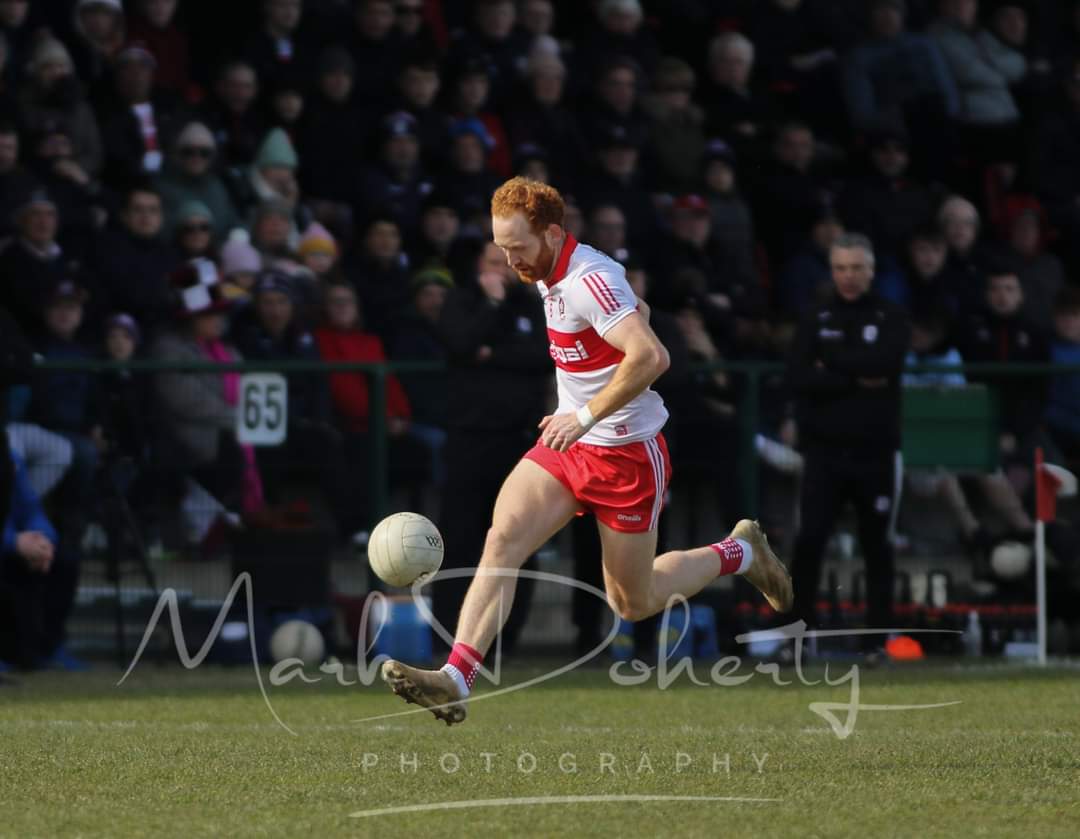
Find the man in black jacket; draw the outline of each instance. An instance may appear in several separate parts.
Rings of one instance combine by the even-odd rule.
[[[909,340],[909,326],[904,312],[871,292],[875,260],[870,240],[859,234],[843,234],[831,247],[830,264],[835,288],[831,298],[808,311],[800,324],[790,355],[789,376],[797,401],[797,417],[805,463],[801,502],[801,526],[794,553],[793,580],[795,599],[793,616],[813,625],[820,570],[826,543],[844,503],[851,500],[858,518],[858,534],[866,562],[868,626],[887,627],[890,619],[893,581],[893,556],[888,534],[895,498],[900,440],[900,377]],[[870,646],[876,646],[875,636],[867,636]]]
[[[481,556],[496,496],[505,478],[536,437],[536,425],[543,413],[551,373],[544,314],[537,295],[509,272],[505,258],[493,243],[467,239],[453,260],[455,284],[443,307],[439,328],[448,351],[448,437],[444,452],[447,473],[440,520],[447,548],[442,569],[474,567]],[[453,631],[471,576],[439,581],[434,588],[434,614],[449,633]],[[504,639],[504,648],[511,647],[527,617],[532,580],[521,579]]]

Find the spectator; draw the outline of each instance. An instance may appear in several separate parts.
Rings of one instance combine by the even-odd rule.
[[[489,107],[491,87],[488,63],[482,59],[474,59],[465,63],[454,77],[450,110],[455,120],[475,118],[483,124],[492,142],[488,155],[487,164],[490,169],[504,178],[510,176],[511,163],[508,138],[501,117]]]
[[[104,233],[91,260],[90,269],[105,310],[129,312],[147,332],[156,334],[157,329],[171,319],[172,297],[169,275],[181,261],[163,233],[163,217],[161,196],[149,184],[138,184],[128,190],[119,218],[120,224]]]
[[[33,178],[47,191],[57,207],[62,224],[58,238],[72,259],[79,260],[86,254],[100,228],[100,217],[103,213],[100,185],[87,174],[74,158],[74,147],[68,128],[62,123],[45,123],[38,133],[28,138],[30,155],[27,165]],[[14,199],[26,192],[28,184],[24,181],[23,193],[16,192],[10,197]]]
[[[754,65],[755,51],[753,43],[740,32],[727,32],[716,37],[709,44],[707,59],[709,85],[702,99],[706,104],[706,126],[709,133],[723,138],[741,155],[746,155],[749,160],[754,158],[759,139],[763,137],[774,118],[773,108],[761,93],[752,89],[750,83]]]
[[[368,112],[357,104],[354,97],[356,65],[347,50],[338,46],[329,46],[321,53],[313,93],[297,143],[300,153],[300,178],[305,194],[316,198],[353,204],[358,200],[359,182],[350,173],[355,169],[357,149],[366,148],[369,142]]]
[[[268,200],[257,205],[251,227],[251,243],[259,252],[264,266],[279,265],[285,270],[290,270],[293,265],[299,241],[299,234],[293,207],[281,200]]]
[[[44,189],[32,188],[16,200],[15,224],[18,235],[0,251],[0,276],[5,277],[0,289],[0,305],[12,314],[17,320],[32,332],[40,327],[40,313],[56,286],[69,275],[72,268],[57,241],[59,222],[57,208],[50,195]]]
[[[516,16],[516,7],[513,0],[478,0],[473,5],[472,25],[465,30],[454,34],[447,59],[452,67],[461,66],[471,58],[484,57],[491,65],[491,101],[496,108],[504,105],[518,76],[518,63],[529,50],[529,36],[515,28]]]
[[[586,242],[607,255],[624,265],[629,258],[629,251],[627,247],[626,224],[624,215],[616,204],[597,204],[589,213]]]
[[[75,74],[74,63],[67,49],[60,41],[50,38],[42,38],[34,46],[27,68],[27,77],[19,96],[19,106],[24,127],[32,133],[39,131],[47,123],[63,122],[68,126],[74,145],[74,158],[79,165],[92,179],[100,174],[103,161],[102,143],[98,123],[90,106],[86,101],[81,83]]]
[[[299,207],[300,191],[296,176],[299,160],[294,147],[287,134],[280,128],[275,128],[268,133],[260,144],[254,160],[247,174],[248,197],[243,209],[250,209],[255,203],[282,202],[294,211]]]
[[[789,376],[798,400],[797,421],[805,463],[800,502],[800,528],[795,547],[792,572],[795,597],[793,616],[814,625],[821,563],[827,541],[844,504],[850,500],[857,514],[859,537],[866,563],[868,626],[882,628],[889,626],[893,593],[893,555],[888,536],[895,502],[897,451],[900,445],[900,378],[909,342],[909,328],[902,311],[873,294],[873,250],[867,237],[849,233],[834,241],[829,258],[836,290],[830,299],[808,308],[800,322],[790,353]],[[866,635],[863,643],[871,649],[880,646],[880,640]]]
[[[446,298],[453,287],[453,280],[447,268],[428,267],[416,272],[411,282],[412,305],[397,334],[390,355],[394,360],[444,362],[447,354],[438,330]],[[446,439],[447,408],[449,396],[445,374],[440,372],[433,375],[428,373],[402,373],[399,378],[411,409],[410,436],[422,441],[427,448],[431,466],[431,476],[433,485],[441,489],[445,481],[445,469],[442,452]]]
[[[179,0],[138,0],[135,13],[130,20],[128,35],[132,42],[142,42],[157,62],[156,82],[159,87],[177,97],[186,97],[191,83],[189,72],[189,44],[187,32],[177,25],[175,18]]]
[[[451,146],[447,170],[438,181],[440,190],[456,197],[456,207],[466,223],[483,224],[482,216],[489,215],[491,195],[503,180],[487,167],[488,154],[495,144],[480,119],[471,118],[458,121],[451,126],[450,137]]]
[[[681,59],[666,57],[658,63],[654,76],[651,96],[645,98],[643,107],[650,119],[649,148],[656,167],[654,188],[662,192],[680,193],[695,189],[698,185],[705,142],[704,127],[704,112],[693,101],[695,75],[690,65]]]
[[[807,124],[790,122],[779,127],[774,138],[772,150],[773,158],[756,187],[755,218],[763,243],[772,262],[783,265],[807,235],[820,207],[831,200],[829,184],[815,169],[816,150],[814,133]]]
[[[574,116],[564,103],[566,84],[566,67],[560,59],[553,57],[531,58],[527,66],[524,94],[508,105],[507,125],[511,141],[517,146],[524,143],[531,143],[548,151],[553,177],[559,181],[572,182],[581,171],[586,152],[581,130]]]
[[[333,419],[330,384],[326,376],[315,370],[287,373],[289,399],[288,428],[285,441],[281,445],[261,448],[258,452],[259,471],[263,478],[267,500],[273,504],[284,504],[288,489],[298,478],[313,481],[320,486],[342,534],[352,534],[360,523],[350,508],[353,491],[347,474],[344,441],[332,424]],[[289,276],[273,269],[264,269],[258,277],[252,307],[234,321],[233,330],[237,347],[246,359],[260,361],[317,361],[320,357],[315,338],[300,320],[295,285]]]
[[[435,19],[439,21],[442,37],[438,39],[435,29],[425,17],[425,0],[397,0],[395,7],[395,29],[403,52],[410,54],[420,54],[436,56],[442,53],[446,38],[445,25],[437,14]]]
[[[90,87],[91,98],[101,100],[110,86],[111,66],[118,56],[126,41],[126,20],[121,0],[77,0],[74,11],[74,38],[71,42],[74,49],[75,67],[79,78]]]
[[[938,223],[944,236],[949,252],[947,265],[953,292],[956,296],[961,309],[971,313],[982,307],[985,282],[983,264],[986,260],[979,238],[981,224],[978,211],[972,203],[963,197],[954,195],[945,200],[938,211]]]
[[[375,165],[368,167],[363,177],[363,187],[355,209],[363,215],[389,211],[395,223],[409,233],[413,232],[418,221],[421,202],[432,189],[432,185],[421,163],[419,140],[417,136],[415,118],[404,112],[396,112],[382,120],[379,158]]]
[[[20,161],[20,140],[19,133],[13,122],[0,122],[0,240],[7,239],[15,232],[14,219],[18,199],[31,191],[34,185],[34,179]]]
[[[962,324],[959,335],[959,347],[965,362],[1045,363],[1049,357],[1049,336],[1030,321],[1025,312],[1023,291],[1018,275],[1007,267],[996,268],[992,266],[987,275],[983,306],[969,315]],[[1047,382],[1043,376],[998,376],[973,374],[968,377],[973,381],[986,383],[998,391],[1001,417],[1001,450],[1007,461],[1030,466],[1046,403]]]
[[[313,276],[316,283],[321,287],[328,283],[340,280],[341,271],[339,263],[340,254],[337,242],[326,228],[317,222],[312,222],[300,238],[297,251],[300,262]]]
[[[7,45],[8,66],[3,68],[3,81],[11,81],[20,80],[31,54],[35,39],[40,33],[41,18],[40,9],[32,7],[28,0],[15,0],[15,2],[0,3],[0,34]]]
[[[1073,271],[1080,267],[1080,191],[1080,56],[1069,62],[1063,76],[1064,100],[1059,112],[1050,114],[1039,124],[1031,153],[1032,180],[1038,195],[1046,207],[1052,224],[1061,228],[1065,254]]]
[[[734,261],[722,248],[720,242],[713,237],[708,203],[700,196],[691,194],[678,197],[672,206],[671,219],[671,236],[666,240],[660,263],[672,279],[662,287],[659,283],[653,289],[653,301],[657,308],[676,314],[685,311],[688,304],[698,310],[709,333],[723,345],[727,343],[745,345],[765,311],[764,293],[751,266],[737,266],[750,271],[744,274],[736,273]],[[685,284],[690,277],[699,278],[700,283]]]
[[[272,128],[281,128],[293,143],[297,142],[305,120],[305,92],[307,85],[296,80],[286,78],[279,80],[269,91],[269,117]]]
[[[204,123],[192,120],[186,124],[176,137],[162,173],[154,182],[162,198],[166,229],[171,232],[176,228],[178,211],[182,205],[191,200],[199,201],[207,207],[215,220],[214,233],[223,239],[239,222],[232,200],[222,180],[214,169],[217,147],[212,133]]]
[[[415,256],[415,264],[420,267],[448,267],[451,251],[461,231],[461,218],[457,206],[457,201],[451,193],[441,190],[435,190],[425,198],[421,212],[419,235],[411,251]]]
[[[162,430],[166,439],[161,451],[172,454],[172,461],[182,474],[189,475],[222,505],[217,521],[226,521],[229,509],[252,514],[263,509],[263,490],[253,448],[238,443],[235,432],[237,403],[239,395],[239,375],[232,372],[191,372],[165,369],[154,376],[154,391],[162,411]],[[163,362],[212,362],[226,364],[241,360],[238,352],[223,340],[226,328],[225,312],[230,304],[223,298],[214,265],[205,262],[185,266],[172,276],[179,299],[179,312],[172,329],[159,335],[151,350],[151,357]],[[209,535],[205,526],[199,536]]]
[[[648,122],[640,107],[638,90],[641,83],[638,67],[628,58],[615,58],[589,78],[595,78],[593,98],[578,111],[578,118],[586,140],[594,150],[601,147],[613,133],[621,133],[630,142],[639,147],[644,143],[648,135]]]
[[[607,62],[620,58],[630,59],[647,74],[652,74],[658,63],[660,56],[659,49],[649,29],[644,26],[644,12],[639,0],[601,0],[596,9],[597,26],[589,28],[588,33],[580,42],[579,55],[579,65],[576,69],[581,78],[594,78]]]
[[[1044,249],[1045,213],[1037,202],[1030,199],[1016,198],[1011,200],[1004,218],[1004,244],[998,251],[999,258],[1016,268],[1024,292],[1025,308],[1029,317],[1048,334],[1052,330],[1054,302],[1065,281],[1064,266],[1058,257]]]
[[[360,249],[348,271],[351,281],[356,288],[365,314],[365,326],[382,339],[384,343],[390,342],[409,305],[409,258],[402,248],[401,230],[392,217],[377,215],[370,219],[365,229]]]
[[[985,562],[988,558],[985,553],[994,540],[971,509],[958,474],[941,469],[912,471],[906,476],[913,491],[922,497],[936,497],[943,503],[958,525],[963,543],[975,554],[976,562]],[[1005,524],[1011,533],[1026,539],[1032,535],[1033,524],[1015,490],[1001,470],[987,474],[979,473],[965,477],[987,500],[997,520]],[[947,322],[942,314],[928,313],[920,316],[912,322],[911,347],[905,362],[907,366],[921,364],[959,367],[964,362],[958,350],[949,344],[946,337]],[[965,375],[958,370],[954,372],[905,373],[902,380],[905,387],[919,386],[941,388],[963,387],[966,383]]]
[[[957,116],[959,101],[953,77],[935,43],[924,35],[905,31],[905,0],[872,0],[869,4],[867,37],[856,45],[843,60],[843,76],[845,99],[855,130],[871,131],[885,122],[902,126],[908,131],[918,131],[923,121],[936,121]]]
[[[776,289],[776,302],[781,313],[795,319],[799,319],[829,296],[833,283],[829,258],[833,245],[846,233],[842,220],[826,205],[812,227],[810,235],[804,244],[787,263],[777,278]]]
[[[257,105],[259,89],[259,80],[253,67],[243,60],[235,59],[224,64],[217,73],[209,101],[205,104],[202,119],[212,132],[223,165],[235,170],[234,175],[239,176],[239,170],[252,162],[267,128],[266,120]]]
[[[262,260],[260,254],[251,244],[246,232],[238,231],[224,244],[221,254],[221,264],[222,296],[237,309],[243,308],[250,302],[257,275],[262,269]]]
[[[640,141],[620,126],[612,126],[608,134],[600,140],[596,148],[599,160],[597,171],[584,184],[584,202],[587,209],[603,203],[617,205],[626,217],[628,239],[647,247],[650,236],[654,235],[656,227],[656,214],[640,169]]]
[[[957,288],[947,267],[948,248],[946,239],[937,227],[924,227],[915,231],[909,241],[907,250],[908,308],[914,317],[923,317],[933,313],[940,313],[948,320],[947,332],[951,337],[959,307]]]
[[[520,4],[518,24],[523,32],[535,39],[546,35],[551,36],[555,32],[556,11],[552,0],[525,0]]]
[[[704,187],[703,196],[708,203],[711,222],[711,235],[730,261],[736,274],[742,277],[752,276],[756,272],[755,239],[750,208],[742,197],[736,177],[736,157],[731,147],[721,140],[713,140],[705,147],[702,180]]]
[[[66,515],[60,529],[78,545],[94,495],[93,483],[99,460],[99,453],[104,443],[100,395],[96,378],[92,373],[75,370],[40,372],[33,381],[27,419],[37,425],[65,437],[72,446],[73,460],[63,486]],[[90,360],[94,355],[78,336],[82,326],[86,291],[70,281],[62,281],[51,293],[43,310],[45,332],[37,348],[41,357],[49,361],[76,362]]]
[[[397,74],[401,53],[400,37],[394,29],[394,6],[392,0],[354,0],[354,30],[347,45],[354,60],[356,71],[355,79],[357,100],[361,106],[379,111],[383,110],[389,103],[389,93],[393,88],[393,81]]]
[[[931,189],[911,178],[909,171],[909,146],[906,132],[883,126],[870,133],[868,144],[870,171],[861,178],[851,180],[838,199],[838,209],[848,228],[864,233],[871,238],[879,255],[887,255],[895,259],[900,257],[913,231],[931,222],[940,197]]]
[[[553,179],[549,163],[550,158],[546,149],[533,143],[522,143],[514,149],[514,164],[513,168],[514,174],[545,183],[551,184]]]
[[[181,205],[177,213],[176,226],[173,230],[176,249],[181,259],[187,261],[203,258],[216,262],[216,249],[214,245],[214,217],[209,208],[200,201],[190,200]]]
[[[1057,373],[1051,380],[1045,417],[1048,428],[1055,443],[1072,462],[1080,458],[1080,373]],[[1055,300],[1054,311],[1054,335],[1050,351],[1050,361],[1056,364],[1080,365],[1080,293],[1071,287],[1062,289]]]
[[[426,166],[436,171],[443,163],[448,137],[448,119],[446,113],[435,104],[441,87],[441,81],[438,64],[431,55],[418,54],[402,61],[396,82],[397,98],[393,111],[403,111],[409,113],[415,121],[415,132],[420,142],[421,156]]]
[[[308,35],[302,23],[304,8],[303,0],[261,0],[261,26],[248,40],[244,51],[245,57],[265,85],[274,86],[282,82],[298,83],[306,82],[315,61],[315,45]]]
[[[833,9],[834,4],[816,3],[809,0],[765,0],[755,4],[748,18],[746,32],[756,49],[760,76],[783,106],[786,113],[811,124],[817,134],[838,133],[847,123],[842,103],[838,63],[838,15]]]
[[[1027,69],[1023,54],[1003,43],[991,33],[978,25],[978,0],[941,0],[939,17],[928,30],[950,69],[958,89],[959,103],[957,118],[965,133],[963,143],[965,151],[984,163],[1016,159],[1016,139],[1015,130],[1020,114],[1009,86],[1025,77]]]
[[[0,545],[0,660],[26,670],[37,667],[60,666],[66,669],[84,668],[63,649],[66,625],[74,601],[78,578],[78,565],[67,552],[59,551],[57,533],[43,511],[40,501],[30,485],[18,456],[12,454],[14,468],[3,477],[12,483],[7,493],[11,500],[4,519],[3,541]]]
[[[391,474],[395,484],[415,485],[428,474],[427,454],[422,443],[408,434],[411,415],[409,403],[398,379],[394,375],[387,378],[386,423],[387,441],[376,439],[371,435],[371,404],[368,376],[358,373],[331,373],[330,384],[334,408],[345,435],[349,462],[370,462],[371,445],[388,445]],[[359,302],[354,290],[346,284],[328,286],[325,296],[325,322],[315,333],[319,354],[326,361],[378,362],[386,359],[382,341],[375,335],[365,331]]]
[[[502,253],[491,241],[463,240],[454,262],[455,285],[444,305],[440,326],[448,357],[447,391],[454,396],[448,403],[448,438],[444,449],[447,474],[440,517],[447,547],[443,568],[470,568],[477,562],[490,522],[482,505],[492,503],[508,471],[535,437],[536,418],[542,414],[550,377],[550,360],[543,312],[538,296],[512,276]],[[433,592],[434,615],[446,626],[454,620],[469,578],[438,581]],[[532,591],[521,580],[514,603],[527,605]],[[521,630],[511,616],[511,633]]]

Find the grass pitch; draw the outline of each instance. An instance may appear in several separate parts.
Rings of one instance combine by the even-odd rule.
[[[979,836],[1074,837],[1080,834],[1080,670],[932,665],[860,672],[862,704],[960,703],[931,710],[860,712],[853,734],[840,740],[809,703],[848,700],[849,686],[777,686],[763,674],[738,687],[695,686],[684,676],[664,691],[655,683],[617,688],[604,670],[579,671],[528,689],[472,704],[466,724],[448,729],[425,713],[358,723],[354,720],[405,709],[382,685],[343,687],[332,680],[267,689],[272,706],[296,736],[279,727],[261,697],[253,670],[204,667],[191,672],[143,664],[121,688],[116,671],[34,675],[0,688],[0,835],[13,837],[264,836],[729,836],[778,837]],[[513,798],[497,806],[360,815],[385,808]],[[621,796],[689,796],[732,800],[625,800]],[[504,684],[540,674],[536,671],[515,671]]]

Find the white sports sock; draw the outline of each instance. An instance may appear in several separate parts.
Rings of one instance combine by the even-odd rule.
[[[460,699],[464,699],[468,697],[470,691],[464,676],[458,668],[451,664],[447,663],[440,669],[452,678],[459,690],[460,695]]]
[[[734,573],[740,575],[745,574],[751,566],[753,561],[753,549],[749,543],[741,539],[734,540],[742,549],[743,554],[739,569]]]

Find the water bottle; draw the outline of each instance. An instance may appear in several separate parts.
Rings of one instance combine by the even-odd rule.
[[[703,605],[693,605],[691,609],[691,623],[693,628],[694,648],[694,657],[705,660],[715,658],[719,655],[718,641],[715,612],[711,606]]]
[[[971,610],[968,616],[968,623],[963,635],[964,646],[966,655],[972,657],[977,657],[982,655],[982,650],[983,636],[979,616],[977,611]]]
[[[634,657],[635,649],[634,624],[628,620],[617,618],[618,628],[610,647],[610,655],[614,661],[629,661]]]

